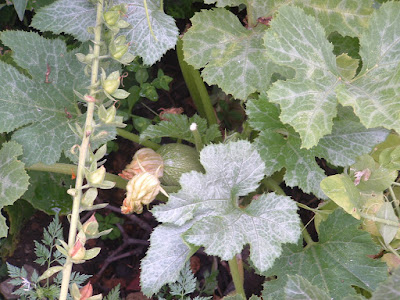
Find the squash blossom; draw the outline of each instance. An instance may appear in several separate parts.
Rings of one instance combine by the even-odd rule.
[[[163,176],[163,172],[164,166],[163,160],[161,156],[153,150],[149,148],[143,148],[138,150],[133,157],[132,162],[126,166],[124,170],[119,175],[124,178],[130,180],[136,175],[145,172],[147,172],[159,178]]]
[[[121,208],[121,213],[128,214],[134,212],[140,214],[143,210],[143,205],[147,205],[151,203],[155,198],[161,189],[160,182],[158,178],[154,175],[147,172],[143,172],[134,176],[130,180],[127,185],[127,193],[126,197],[123,202],[123,206]]]

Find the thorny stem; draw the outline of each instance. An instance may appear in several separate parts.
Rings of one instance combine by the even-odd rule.
[[[40,163],[38,163],[25,168],[27,169],[25,170],[36,171],[41,171],[61,174],[72,175],[76,175],[78,167],[76,165],[61,163],[57,163],[52,165],[48,165]],[[105,180],[116,182],[116,187],[122,189],[126,189],[127,180],[124,179],[119,176],[110,173],[106,173]]]
[[[237,294],[238,294],[244,297],[245,300],[246,298],[246,297],[243,285],[242,276],[240,275],[241,273],[238,266],[236,254],[233,258],[228,261],[229,266],[232,277]]]
[[[92,126],[95,103],[93,102],[88,102],[86,119],[85,123],[84,134],[80,148],[79,155],[79,159],[76,177],[76,182],[75,187],[76,193],[73,199],[73,204],[71,216],[68,243],[68,247],[71,248],[74,246],[77,232],[77,226],[79,219],[79,212],[82,195],[82,189],[84,177],[84,171],[87,152],[91,135],[93,131],[93,127]],[[90,96],[95,96],[95,88],[98,78],[100,47],[102,26],[103,4],[103,0],[98,0],[97,5],[96,25],[95,30],[94,48],[93,52],[94,56],[92,67]],[[59,300],[65,300],[67,299],[69,284],[73,263],[70,257],[68,256],[64,265],[63,272],[63,276]]]
[[[137,135],[122,129],[118,128],[117,129],[117,134],[122,137],[126,139],[130,140],[134,142],[142,145],[148,148],[150,148],[156,151],[158,149],[161,147],[160,145],[151,141],[147,140],[140,142],[140,137]]]

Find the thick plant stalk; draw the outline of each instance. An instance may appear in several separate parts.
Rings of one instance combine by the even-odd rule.
[[[146,140],[142,142],[140,142],[140,137],[137,135],[127,131],[120,128],[117,128],[117,134],[122,137],[126,139],[130,140],[134,142],[142,145],[148,148],[150,148],[156,151],[158,149],[161,147],[160,145],[149,140]]]
[[[183,46],[183,42],[181,38],[178,38],[176,49],[179,63],[185,82],[189,90],[190,94],[201,117],[206,117],[209,125],[218,124],[218,123],[211,101],[204,83],[200,75],[199,71],[195,69],[184,61]]]
[[[82,189],[84,177],[85,162],[91,134],[92,134],[93,130],[92,126],[95,104],[94,102],[89,102],[88,100],[87,113],[83,137],[81,145],[79,149],[79,159],[76,177],[76,182],[75,187],[76,193],[73,199],[73,204],[70,225],[68,243],[68,247],[71,248],[74,246],[77,232],[77,226],[79,219],[79,212],[82,195]],[[95,95],[95,85],[98,79],[99,60],[102,26],[103,4],[103,0],[98,0],[97,5],[97,11],[95,32],[94,47],[93,53],[94,57],[92,66],[90,95],[94,97]],[[68,256],[64,265],[62,282],[59,300],[65,300],[67,299],[69,284],[73,263],[71,258]]]
[[[232,277],[237,294],[241,295],[245,300],[246,298],[246,297],[243,285],[243,277],[241,276],[241,272],[243,275],[243,270],[242,273],[239,269],[238,262],[237,264],[237,259],[236,254],[233,258],[228,261],[229,266]]]

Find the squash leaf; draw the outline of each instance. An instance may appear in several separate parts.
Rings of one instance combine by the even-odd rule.
[[[322,290],[316,286],[311,284],[308,280],[303,277],[299,275],[288,275],[288,279],[287,283],[285,287],[285,293],[286,299],[297,300],[310,299],[327,300],[331,299],[326,292]]]
[[[84,94],[84,88],[90,84],[88,78],[84,76],[83,66],[75,57],[76,51],[67,52],[65,44],[60,40],[48,40],[33,32],[11,31],[1,32],[1,41],[12,49],[14,62],[29,72],[31,78],[22,74],[13,67],[0,61],[0,116],[0,132],[10,132],[15,130],[11,138],[21,144],[23,148],[23,161],[29,166],[35,163],[40,162],[47,164],[52,164],[58,161],[63,151],[67,151],[79,141],[78,137],[73,133],[68,124],[84,123],[84,116],[78,116],[74,88]],[[93,149],[103,142],[113,139],[115,135],[115,127],[105,126],[97,129],[107,133],[96,143],[92,143]],[[50,67],[50,73],[46,84],[46,73]]]
[[[320,198],[326,198],[320,187],[320,183],[325,177],[324,172],[315,161],[316,157],[323,158],[336,166],[348,166],[354,163],[357,157],[361,154],[370,152],[376,144],[384,141],[388,135],[388,131],[384,129],[367,129],[361,125],[349,108],[339,108],[339,115],[335,118],[332,133],[322,138],[318,145],[309,150],[301,149],[301,141],[299,135],[290,126],[282,124],[279,118],[280,111],[277,106],[269,102],[264,93],[258,100],[248,100],[247,105],[247,114],[249,118],[249,124],[261,133],[257,139],[256,144],[262,158],[266,164],[268,176],[284,168],[286,169],[284,179],[287,185],[292,187],[297,186],[307,193],[312,193]]]
[[[265,166],[259,155],[252,145],[247,140],[207,146],[200,152],[200,160],[205,170],[205,174],[193,171],[182,175],[180,181],[181,191],[170,195],[168,203],[154,207],[152,211],[159,221],[172,230],[181,225],[184,229],[181,233],[181,243],[187,245],[204,246],[207,253],[213,255],[217,255],[223,259],[231,259],[235,254],[240,253],[245,244],[250,244],[251,253],[250,258],[259,269],[265,270],[272,266],[273,262],[281,253],[282,243],[296,242],[300,235],[299,219],[296,203],[287,196],[279,196],[273,193],[262,195],[245,208],[239,207],[239,197],[246,196],[257,188],[260,180],[264,177]],[[142,287],[146,289],[146,294],[156,293],[159,283],[156,288],[148,284],[147,274],[142,274]],[[170,280],[161,275],[168,271],[155,264],[152,267],[153,276]],[[155,256],[168,250],[159,248],[157,252],[149,252],[145,258],[149,261],[159,259]],[[173,256],[186,257],[187,248],[173,251]],[[178,267],[171,263],[167,267],[175,269],[174,278],[179,274]],[[164,240],[170,235],[165,232],[162,238],[164,244],[170,243]]]
[[[400,9],[400,2],[390,2],[383,5],[371,15],[369,25],[363,32],[360,39],[360,53],[363,63],[363,67],[360,73],[353,79],[342,78],[335,57],[332,53],[332,45],[326,40],[324,29],[313,17],[309,16],[299,8],[286,6],[281,8],[278,15],[271,23],[271,28],[265,34],[265,46],[270,57],[275,63],[293,67],[296,72],[296,77],[291,80],[275,82],[268,93],[271,102],[278,103],[282,110],[280,118],[283,123],[290,124],[300,135],[302,142],[301,146],[308,149],[316,145],[323,136],[331,132],[333,124],[333,119],[336,115],[338,102],[346,106],[352,106],[361,123],[367,128],[383,127],[400,131],[400,121],[397,114],[400,109],[400,77],[398,70],[400,63],[400,46],[398,40]]]
[[[24,168],[24,164],[16,158],[22,154],[22,146],[12,141],[3,144],[0,153],[0,209],[7,205],[11,205],[22,196],[27,189],[29,184],[29,177]],[[6,224],[6,220],[0,212],[0,238],[7,236],[8,227]]]
[[[198,12],[191,20],[192,26],[183,37],[183,44],[184,58],[186,62],[198,69],[204,67],[201,73],[204,80],[210,85],[217,84],[226,94],[231,94],[238,99],[245,99],[253,92],[265,90],[269,86],[272,74],[278,71],[284,75],[290,75],[291,68],[279,67],[265,56],[265,49],[262,43],[262,37],[267,27],[262,24],[250,30],[246,29],[234,14],[222,8],[218,8],[213,10]]]
[[[386,265],[380,261],[371,259],[367,255],[374,255],[380,251],[380,247],[374,243],[367,232],[359,230],[360,222],[338,208],[330,215],[326,221],[322,222],[320,227],[319,242],[311,245],[304,249],[301,241],[296,245],[285,245],[283,254],[276,261],[273,268],[262,274],[266,276],[277,276],[277,280],[272,280],[264,283],[263,297],[270,299],[285,299],[283,292],[288,280],[289,275],[301,275],[313,285],[328,293],[330,298],[338,299],[357,294],[351,286],[357,286],[369,291],[375,290],[379,283],[386,279],[387,275]]]
[[[121,34],[127,36],[127,40],[132,42],[129,52],[142,57],[144,64],[152,65],[161,58],[166,51],[174,47],[177,41],[178,31],[173,18],[165,14],[160,7],[160,1],[156,0],[146,0],[151,25],[155,38],[150,31],[143,2],[142,0],[133,0],[129,3],[127,16],[125,20],[133,26],[129,28],[121,30]],[[51,31],[57,34],[64,32],[72,35],[81,41],[89,41],[93,38],[86,28],[94,26],[96,18],[96,10],[94,5],[91,1],[83,0],[58,0],[50,5],[40,9],[34,17],[31,26],[43,31]],[[127,3],[127,1],[117,0],[113,4]]]

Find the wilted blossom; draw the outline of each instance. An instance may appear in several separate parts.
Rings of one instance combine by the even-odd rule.
[[[143,205],[147,205],[153,201],[159,192],[161,188],[159,179],[154,175],[146,172],[135,175],[128,183],[127,186],[127,193],[126,197],[123,202],[123,206],[121,208],[121,213],[128,214],[134,212],[140,214],[143,210]]]

